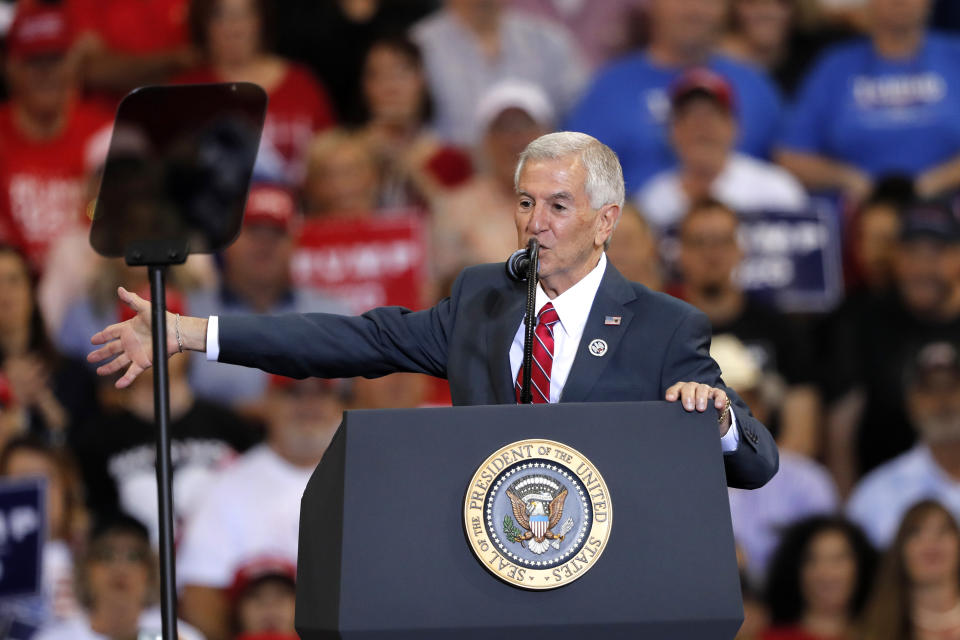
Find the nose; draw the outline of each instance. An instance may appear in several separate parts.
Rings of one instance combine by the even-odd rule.
[[[547,211],[546,204],[542,203],[537,203],[533,209],[527,223],[527,229],[531,234],[536,235],[547,229],[548,227]]]

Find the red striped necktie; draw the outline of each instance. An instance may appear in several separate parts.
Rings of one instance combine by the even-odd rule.
[[[559,321],[559,317],[552,304],[548,302],[541,310],[538,315],[533,348],[533,367],[531,375],[531,394],[533,403],[550,403],[550,388],[554,350],[553,325]],[[523,368],[521,364],[515,385],[516,399],[519,404],[523,377]]]

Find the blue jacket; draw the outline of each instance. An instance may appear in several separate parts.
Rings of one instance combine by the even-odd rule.
[[[397,307],[382,307],[354,317],[328,314],[294,314],[279,316],[224,316],[219,319],[219,361],[249,366],[290,377],[377,377],[396,372],[422,373],[448,379],[454,405],[510,404],[516,402],[508,352],[524,313],[526,284],[510,281],[501,264],[488,264],[465,269],[455,282],[450,296],[429,309],[416,312]],[[706,315],[684,302],[627,281],[609,262],[588,318],[583,337],[562,394],[561,402],[663,401],[667,387],[679,381],[696,381],[725,389],[732,401],[741,435],[738,450],[724,455],[728,485],[754,489],[766,483],[778,469],[778,453],[772,436],[735,393],[723,386],[719,367],[709,355],[710,325]],[[600,358],[589,353],[588,344],[597,337],[608,342],[607,354]],[[605,316],[621,316],[620,325],[605,325]]]

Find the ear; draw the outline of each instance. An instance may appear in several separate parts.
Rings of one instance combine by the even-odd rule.
[[[612,235],[618,221],[621,215],[621,206],[614,204],[607,204],[600,209],[598,215],[598,223],[596,232],[595,243],[596,246],[603,246]]]

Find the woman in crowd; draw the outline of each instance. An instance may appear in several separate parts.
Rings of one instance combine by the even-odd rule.
[[[862,640],[960,640],[960,528],[951,514],[938,501],[926,500],[915,505],[904,515],[893,543],[885,555],[864,621]]]
[[[275,180],[298,186],[302,183],[307,145],[315,132],[333,125],[334,116],[325,91],[305,68],[269,53],[267,48],[269,28],[268,2],[264,0],[193,0],[189,20],[192,37],[197,47],[205,54],[206,62],[203,66],[176,79],[177,82],[193,83],[216,82],[253,82],[264,88],[269,96],[269,103],[258,162],[258,171]]]
[[[128,516],[119,515],[98,524],[91,535],[86,552],[78,565],[76,577],[77,594],[85,612],[58,624],[43,628],[33,640],[86,640],[161,637],[161,619],[159,607],[153,606],[159,589],[158,564],[151,549],[147,530],[140,522]],[[203,637],[191,627],[180,621],[177,635],[182,640],[199,640]]]
[[[773,627],[763,636],[764,640],[848,640],[853,638],[854,622],[864,606],[872,582],[875,554],[860,528],[841,518],[826,516],[816,516],[796,523],[785,532],[771,564],[767,580],[767,596]]]
[[[911,176],[921,197],[931,197],[960,188],[960,120],[955,116],[960,108],[960,39],[930,32],[926,26],[932,0],[893,2],[889,0],[868,0],[871,38],[838,46],[823,57],[805,80],[779,146],[778,161],[792,171],[809,189],[841,192],[854,205],[866,198],[878,178],[896,173]]]
[[[428,91],[422,55],[417,45],[404,35],[382,37],[374,42],[367,53],[362,72],[362,89],[367,118],[362,131],[379,162],[382,176],[379,206],[386,209],[424,207],[436,194],[465,182],[472,173],[470,159],[465,153],[443,144],[425,129],[431,117],[432,104]]]
[[[0,245],[0,447],[12,436],[25,433],[34,433],[56,444],[64,444],[71,425],[79,424],[96,413],[96,378],[81,362],[65,358],[58,354],[47,335],[36,296],[36,280],[24,255],[12,247]]]
[[[73,580],[73,549],[80,538],[86,519],[83,503],[83,491],[73,462],[64,452],[55,450],[37,437],[19,437],[10,441],[0,454],[0,478],[13,479],[36,477],[45,479],[45,491],[47,538],[43,548],[41,570],[41,591],[39,596],[0,600],[0,620],[6,619],[18,626],[35,629],[45,624],[67,619],[78,611]]]

